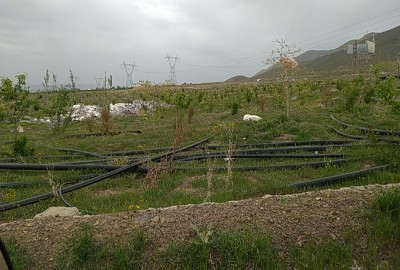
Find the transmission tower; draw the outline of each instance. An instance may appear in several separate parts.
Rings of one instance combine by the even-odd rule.
[[[119,64],[124,67],[126,74],[127,77],[126,82],[126,87],[131,87],[133,85],[132,76],[134,70],[137,65],[136,66],[135,62],[132,64],[127,64],[124,60],[122,64]]]
[[[177,84],[177,82],[175,70],[175,66],[178,60],[180,60],[180,58],[176,57],[178,56],[172,57],[167,54],[167,56],[165,57],[168,61],[170,68],[170,70],[168,82],[172,84]]]
[[[97,86],[96,89],[101,89],[104,84],[103,82],[104,78],[102,77],[96,77],[94,78],[96,81]]]

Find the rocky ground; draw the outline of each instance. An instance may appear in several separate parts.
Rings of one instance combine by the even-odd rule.
[[[47,262],[51,265],[65,241],[73,235],[82,223],[88,223],[92,225],[94,236],[98,238],[125,238],[133,231],[142,230],[148,234],[158,246],[163,246],[172,242],[190,239],[194,236],[193,226],[210,225],[217,229],[250,228],[272,233],[275,242],[283,251],[288,241],[294,241],[300,245],[311,239],[317,240],[340,239],[344,237],[345,232],[358,229],[362,221],[362,211],[375,196],[381,192],[400,185],[374,185],[309,192],[287,195],[267,195],[263,197],[223,203],[206,203],[198,205],[186,205],[157,209],[151,209],[105,215],[65,217],[51,217],[22,220],[0,224],[0,237],[15,239],[20,246],[33,254],[36,262]]]

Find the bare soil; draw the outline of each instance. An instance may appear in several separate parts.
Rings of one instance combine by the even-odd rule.
[[[363,221],[363,211],[377,194],[395,187],[400,187],[400,183],[389,185],[373,185],[343,188],[335,190],[331,189],[287,195],[267,195],[263,197],[222,203],[205,203],[197,205],[184,205],[158,209],[150,209],[103,215],[71,217],[52,217],[21,220],[0,224],[0,237],[14,239],[20,247],[32,255],[37,263],[52,265],[66,242],[78,232],[79,225],[85,223],[91,224],[95,239],[126,239],[134,231],[141,230],[150,236],[156,246],[161,247],[174,242],[184,241],[194,237],[193,225],[204,226],[211,225],[217,230],[222,230],[244,228],[257,230],[271,233],[278,248],[283,254],[289,240],[301,245],[310,240],[343,239],[348,232],[359,228]]]

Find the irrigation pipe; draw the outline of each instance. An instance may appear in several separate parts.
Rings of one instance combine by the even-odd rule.
[[[229,157],[230,158],[260,159],[269,158],[341,158],[346,157],[346,154],[231,154]],[[197,155],[186,157],[181,159],[174,157],[174,160],[183,161],[190,161],[206,159],[224,158],[228,158],[228,157],[227,153],[218,154],[214,154],[210,153],[212,154],[205,154]]]
[[[275,147],[280,146],[290,146],[313,145],[338,145],[349,144],[354,143],[359,141],[356,140],[314,140],[310,141],[301,141],[279,142],[274,143],[252,144],[238,144],[234,147],[262,147],[271,146]],[[154,148],[152,149],[135,150],[127,151],[115,152],[103,153],[100,155],[107,156],[121,156],[136,155],[153,153],[165,151],[168,151],[172,148]],[[226,148],[226,145],[209,145],[197,147],[197,149],[206,150],[214,150],[220,148]]]
[[[101,170],[111,171],[119,168],[122,166],[114,165],[109,165],[87,164],[83,164],[79,165],[79,164],[74,165],[70,164],[27,164],[21,163],[23,164],[11,163],[0,163],[0,170],[52,170],[56,171],[77,170],[82,170],[86,169]]]
[[[327,125],[327,127],[331,128],[333,130],[338,134],[342,136],[354,139],[361,140],[366,140],[370,139],[366,136],[360,136],[348,134],[341,131],[331,126]],[[390,143],[400,144],[400,141],[398,140],[392,140],[387,138],[379,137],[374,138],[378,141],[382,141]]]
[[[266,166],[233,166],[231,170],[238,171],[252,171],[275,170],[291,170],[298,169],[304,167],[309,167],[316,168],[323,167],[327,165],[336,165],[344,163],[353,160],[358,160],[362,158],[355,158],[353,159],[340,159],[327,161],[311,162],[291,164],[282,164]],[[203,170],[207,170],[210,168],[204,167],[197,167],[193,168],[185,167],[177,167],[173,166],[172,169],[174,171],[180,171]],[[226,165],[221,167],[212,167],[213,171],[226,171],[227,169]]]
[[[80,209],[76,207],[71,204],[64,198],[62,189],[64,185],[68,184],[69,183],[64,183],[62,184],[61,184],[58,190],[58,195],[62,202],[69,207],[73,207],[77,208],[79,212],[88,214],[93,215],[98,214],[96,213],[91,211],[85,210]]]
[[[354,128],[360,130],[364,132],[374,133],[380,135],[393,135],[400,136],[400,131],[395,131],[379,129],[372,129],[358,126],[354,125],[351,125],[339,120],[332,115],[330,115],[330,118],[343,126],[350,128]]]
[[[352,172],[348,173],[331,176],[327,177],[304,181],[293,183],[288,185],[289,187],[293,187],[302,188],[312,186],[321,186],[338,183],[348,180],[353,179],[357,177],[361,177],[375,171],[383,170],[389,167],[389,164],[385,164],[387,165],[383,165],[370,168]]]
[[[66,193],[94,184],[98,182],[117,175],[130,170],[150,161],[157,161],[164,158],[171,156],[180,151],[183,151],[197,146],[208,141],[210,139],[208,138],[202,140],[188,146],[163,154],[152,157],[147,158],[125,166],[121,167],[117,169],[81,182],[71,185],[63,189],[61,193]],[[4,211],[31,204],[50,198],[54,196],[53,192],[49,192],[40,195],[14,202],[2,205],[0,205],[0,211]]]
[[[332,145],[347,144],[356,142],[358,141],[350,140],[309,140],[307,141],[290,141],[274,142],[270,143],[252,144],[239,144],[234,146],[239,147],[256,147],[275,146],[291,146],[312,145],[325,145],[329,144]],[[218,146],[218,145],[215,147],[227,147],[225,146]]]
[[[39,185],[48,184],[48,181],[44,180],[40,180],[36,181],[28,181],[10,182],[0,183],[0,188],[6,188],[22,186],[26,186]],[[81,175],[73,178],[76,180],[79,180],[91,178],[97,176],[97,174],[89,174],[87,175]],[[61,180],[69,180],[71,179],[69,176],[68,178],[60,179]]]
[[[21,186],[25,186],[42,185],[47,183],[49,182],[42,180],[44,181],[28,181],[12,182],[0,183],[0,188],[7,188]]]
[[[129,131],[123,131],[107,133],[101,132],[92,133],[82,134],[76,134],[66,135],[63,137],[70,138],[81,138],[95,136],[113,135],[117,135],[125,133],[133,133],[140,134],[143,132],[139,130],[131,130]]]
[[[102,158],[106,157],[100,154],[84,151],[75,149],[61,148],[54,148],[50,147],[53,149],[64,152],[69,152],[78,153],[89,156],[96,157],[104,157]]]

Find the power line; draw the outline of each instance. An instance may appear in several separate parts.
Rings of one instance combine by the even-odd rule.
[[[121,64],[120,65],[124,67],[126,74],[127,77],[126,82],[126,87],[130,87],[133,86],[132,75],[134,70],[137,65],[136,66],[135,62],[132,64],[127,64],[123,59],[123,63]]]
[[[176,84],[177,84],[176,74],[175,71],[175,67],[177,63],[180,59],[177,56],[173,57],[172,57],[167,54],[167,56],[165,57],[168,61],[170,68],[170,70],[168,82],[175,85]]]

